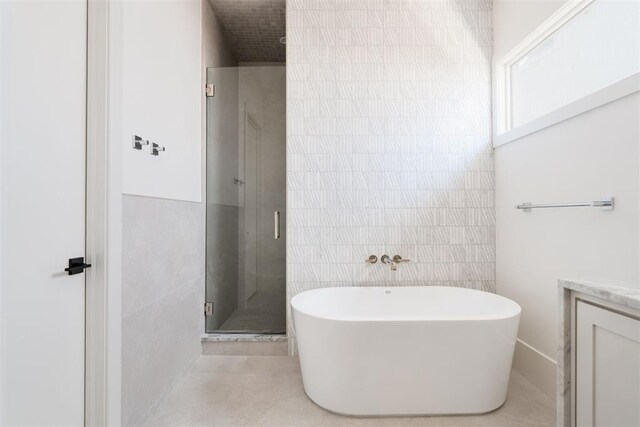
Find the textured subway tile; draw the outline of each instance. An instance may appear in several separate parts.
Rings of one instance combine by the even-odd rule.
[[[456,286],[495,291],[495,243],[494,182],[490,113],[491,0],[288,0],[288,158],[288,262],[294,266],[288,281],[288,298],[303,290],[340,285],[379,286]],[[394,272],[379,263],[372,265],[364,262],[368,255],[385,253],[413,259]]]
[[[465,248],[466,262],[471,263],[495,263],[495,246],[487,244],[488,245],[466,245]]]
[[[465,199],[467,207],[486,207],[493,208],[494,204],[494,190],[471,190],[465,192]]]
[[[495,263],[465,263],[466,280],[470,280],[491,281],[495,280]]]
[[[467,189],[494,189],[494,174],[490,172],[467,172],[464,177],[465,187]]]
[[[495,213],[494,209],[486,208],[482,208],[480,209],[468,209],[468,216],[469,220],[468,225],[477,226],[491,226],[495,225]]]
[[[465,227],[465,238],[467,244],[495,244],[495,231],[494,227]]]
[[[351,250],[351,259],[352,263],[356,264],[361,264],[371,255],[375,255],[379,257],[384,253],[385,249],[385,245],[354,245],[350,246]],[[373,266],[370,264],[366,263],[366,266]]]

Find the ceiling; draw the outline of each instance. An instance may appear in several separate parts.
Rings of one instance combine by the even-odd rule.
[[[285,0],[208,0],[218,19],[224,35],[238,62],[285,62],[286,56],[285,44],[280,43],[280,38],[286,35],[285,18]]]

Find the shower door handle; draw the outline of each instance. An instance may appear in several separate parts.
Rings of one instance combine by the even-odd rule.
[[[280,212],[278,211],[274,211],[274,239],[279,239],[280,237]]]

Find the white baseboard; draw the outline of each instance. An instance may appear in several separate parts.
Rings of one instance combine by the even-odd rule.
[[[518,338],[516,344],[513,365],[513,369],[522,375],[529,381],[541,390],[555,401],[556,399],[556,362],[544,354]]]

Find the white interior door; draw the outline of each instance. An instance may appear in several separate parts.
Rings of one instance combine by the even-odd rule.
[[[85,256],[85,196],[86,50],[87,0],[12,1],[2,0],[0,4],[0,136],[0,425],[82,425],[84,416],[84,274],[70,275],[64,271],[69,258]]]

